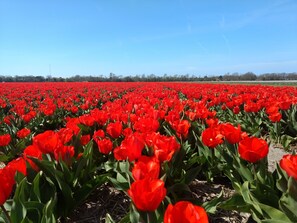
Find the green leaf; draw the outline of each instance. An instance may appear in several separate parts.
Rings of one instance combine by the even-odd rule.
[[[289,148],[289,146],[292,142],[293,141],[296,139],[291,136],[287,135],[282,135],[280,138],[281,143],[284,148],[287,149]]]
[[[261,223],[287,223],[285,221],[281,220],[267,219],[266,220],[262,220]],[[291,222],[290,220],[288,223]]]
[[[186,173],[184,177],[185,181],[184,179],[185,184],[188,184],[193,181],[200,172],[200,171],[202,168],[202,166],[198,165],[200,166],[198,166],[194,168],[192,168],[187,171],[186,172]]]
[[[122,175],[121,173],[117,173],[116,178],[116,180],[120,183],[129,183],[129,180]]]
[[[207,213],[209,213],[214,214],[216,211],[217,207],[224,199],[223,195],[223,191],[221,191],[219,195],[215,198],[210,201],[203,203],[203,205],[202,205],[205,209]]]
[[[140,215],[139,213],[133,204],[131,204],[130,213],[130,219],[131,223],[139,223],[140,221]]]
[[[10,158],[6,155],[1,153],[0,158],[0,168],[3,168],[5,166],[5,162],[9,161]]]
[[[287,216],[286,215],[286,214],[279,210],[273,207],[259,203],[260,208],[266,213],[263,213],[263,214],[265,218],[269,218],[275,220],[283,221],[284,223],[287,222],[291,222]]]
[[[44,207],[44,204],[41,203],[37,201],[27,201],[29,202],[25,202],[24,205],[26,208],[28,212],[29,217],[30,215],[30,220],[32,220],[34,222],[40,222],[40,220],[43,214],[42,211]]]
[[[93,152],[93,141],[91,140],[84,148],[83,156],[86,157],[91,157]]]
[[[288,193],[296,202],[297,200],[297,180],[296,180],[292,177],[290,177],[288,183]]]
[[[25,191],[27,186],[26,182],[26,178],[22,178],[24,179],[19,183],[17,187],[14,195],[11,213],[11,218],[12,222],[21,222],[25,219],[27,212],[27,210],[23,202],[25,194]]]
[[[57,200],[57,196],[55,193],[55,195],[52,199],[47,202],[43,210],[43,215],[41,221],[41,223],[55,223],[56,221],[56,219],[54,215],[54,209],[56,208]]]
[[[129,213],[127,214],[121,219],[119,223],[130,223],[130,214]]]
[[[116,223],[112,218],[110,215],[110,214],[107,213],[105,219],[105,223]]]
[[[104,163],[104,168],[107,172],[111,170],[114,170],[116,167],[116,162],[108,160],[108,161]]]
[[[258,216],[262,216],[263,214],[261,209],[259,205],[253,200],[251,199],[253,198],[250,192],[249,182],[247,181],[242,185],[241,192],[241,193],[245,202],[248,204],[250,204],[253,208],[253,212]]]
[[[118,191],[119,190],[125,191],[129,189],[129,187],[130,187],[128,182],[122,183],[121,183],[115,179],[111,177],[108,177],[108,179]]]
[[[66,216],[68,213],[68,211],[72,209],[74,204],[73,195],[72,191],[69,185],[65,182],[65,178],[64,177],[63,172],[57,170],[54,161],[46,160],[39,160],[35,158],[33,159],[32,157],[32,159],[45,174],[46,175],[46,179],[50,182],[50,181],[54,182],[56,186],[60,189],[60,191],[63,196],[63,198],[59,199],[58,206],[64,207],[62,208],[58,208],[58,211],[64,213],[59,213]]]
[[[277,188],[284,193],[287,191],[288,187],[288,177],[286,173],[284,173],[284,172],[279,165],[278,163],[277,165],[277,169],[276,167],[278,179],[276,183]]]
[[[96,176],[96,178],[84,183],[80,189],[74,191],[73,197],[76,205],[80,204],[82,202],[89,196],[92,191],[103,184],[107,182],[109,174],[101,174],[103,175]]]
[[[250,212],[251,206],[251,205],[246,203],[243,198],[240,194],[235,193],[232,197],[225,201],[219,204],[218,207],[219,207],[225,210],[236,210],[242,212]]]
[[[36,176],[33,181],[33,191],[35,196],[40,203],[41,201],[40,186],[40,177],[42,173],[41,170]]]
[[[75,187],[76,182],[75,184],[75,180],[77,182],[79,177],[84,171],[84,169],[88,162],[88,159],[84,157],[83,158],[82,156],[78,162],[77,169],[76,167],[75,173],[73,179],[74,179],[73,181]]]
[[[235,170],[237,170],[239,174],[240,174],[244,181],[252,181],[253,179],[253,175],[250,170],[251,169],[247,168],[247,166],[241,159],[237,154],[234,154],[233,157],[235,162],[233,163]]]
[[[130,163],[127,161],[120,161],[122,162],[118,162],[118,170],[123,173],[126,173],[130,171]]]
[[[255,188],[251,189],[252,195],[261,203],[271,206],[275,208],[278,208],[279,195],[279,191],[274,188],[271,188],[267,183],[267,185],[259,183],[255,185]]]
[[[167,193],[177,194],[181,195],[189,193],[188,194],[192,193],[191,192],[191,191],[188,185],[184,183],[177,183],[171,186],[167,189]],[[179,195],[178,198],[180,197]]]
[[[288,193],[287,193],[283,195],[280,200],[279,203],[281,209],[291,221],[296,222],[297,222],[297,214],[296,209],[297,205],[297,201],[292,198]]]
[[[70,171],[70,170],[66,164],[66,163],[61,160],[60,161],[59,163],[58,161],[58,167],[62,168],[61,169],[62,174],[63,178],[63,180],[64,180],[71,185],[73,180],[73,175]]]

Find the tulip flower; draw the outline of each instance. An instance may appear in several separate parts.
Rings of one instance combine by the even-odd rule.
[[[287,154],[289,155],[284,155],[282,159],[280,161],[280,167],[284,170],[285,170],[288,175],[289,176],[293,177],[296,181],[297,179],[297,155],[291,155]]]
[[[107,133],[112,137],[114,138],[118,138],[121,135],[122,131],[122,126],[121,122],[114,122],[116,123],[112,123],[108,124],[107,128],[106,129]]]
[[[234,127],[232,124],[228,123],[224,124],[223,124],[220,126],[222,133],[227,141],[231,144],[234,144],[239,142],[242,138],[241,139],[241,134],[242,134],[240,126],[237,127],[239,128]]]
[[[128,190],[128,194],[131,198],[136,208],[142,211],[152,211],[156,210],[166,195],[166,188],[164,187],[164,183],[162,180],[156,179],[145,178],[145,179],[133,182],[131,185],[130,189]]]
[[[268,149],[268,145],[265,140],[254,137],[247,137],[239,142],[238,151],[241,158],[247,161],[254,163],[267,156],[269,148]]]
[[[8,134],[3,134],[5,135],[0,135],[0,146],[6,146],[10,143],[11,139],[11,136]]]
[[[191,203],[187,201],[180,201],[175,204],[176,205],[169,204],[165,212],[164,219],[164,223],[208,223],[208,217],[206,212],[202,207],[194,205]]]
[[[216,127],[212,127],[205,129],[202,133],[202,142],[207,146],[211,148],[213,148],[222,143],[223,143],[223,139],[222,141],[223,136],[220,132]]]
[[[109,139],[103,139],[101,140],[97,140],[96,142],[98,146],[98,148],[100,152],[100,153],[105,154],[107,154],[111,152],[113,147],[112,141]]]
[[[19,130],[16,135],[17,135],[17,137],[21,139],[27,137],[30,133],[31,132],[30,129],[24,128],[20,130]]]
[[[133,168],[132,171],[133,178],[136,180],[140,180],[148,177],[152,179],[158,179],[160,170],[160,164],[156,157],[141,156],[135,163]]]
[[[14,179],[11,174],[9,170],[6,168],[2,168],[4,169],[0,169],[0,201],[0,205],[3,205],[9,197],[12,191],[14,183]]]

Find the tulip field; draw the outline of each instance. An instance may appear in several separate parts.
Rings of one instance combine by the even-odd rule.
[[[0,222],[11,223],[41,223],[63,222],[101,186],[106,185],[127,195],[130,204],[128,210],[119,220],[115,220],[110,212],[99,218],[98,222],[166,223],[201,222],[211,222],[211,216],[222,210],[232,210],[242,213],[250,213],[250,222],[278,223],[297,222],[297,157],[296,153],[297,133],[297,88],[292,86],[278,86],[194,83],[96,83],[82,82],[80,83],[0,83]],[[217,179],[222,179],[229,184],[234,192],[231,197],[225,198],[223,190],[218,196],[203,201],[192,196],[191,183],[195,180],[202,180],[212,183]],[[276,165],[273,171],[268,170],[268,154],[272,145],[279,145],[286,153]]]

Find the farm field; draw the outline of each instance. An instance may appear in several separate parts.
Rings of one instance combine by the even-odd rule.
[[[168,223],[181,222],[213,222],[222,222],[222,218],[216,221],[219,212],[228,212],[247,213],[249,221],[270,223],[283,222],[297,222],[297,157],[296,153],[297,131],[297,87],[284,85],[280,86],[210,83],[96,83],[83,82],[79,83],[0,83],[0,222],[75,222],[75,212],[93,197],[110,203],[115,207],[96,215],[97,219],[91,222],[152,222]],[[284,154],[273,168],[269,168],[268,156],[272,147],[279,147]],[[210,196],[204,190],[219,182],[220,186]],[[122,213],[114,215],[120,208]],[[120,198],[113,195],[118,194]]]

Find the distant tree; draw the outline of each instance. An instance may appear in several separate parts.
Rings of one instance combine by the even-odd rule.
[[[250,72],[248,72],[240,76],[240,80],[251,81],[253,81],[257,79],[257,77],[254,73]]]

